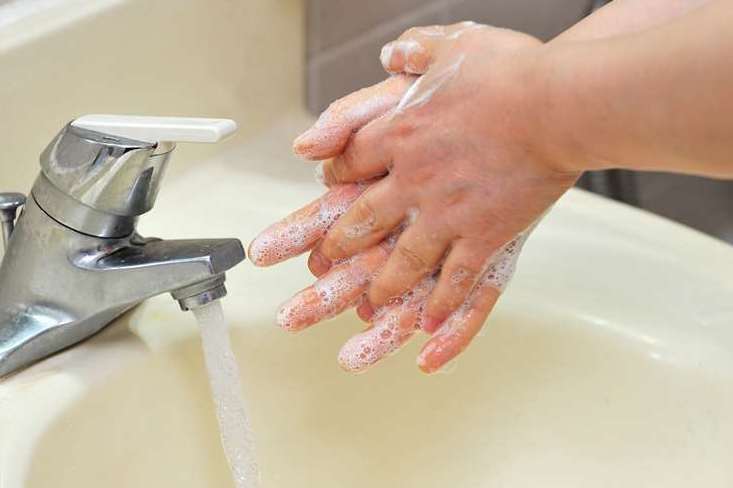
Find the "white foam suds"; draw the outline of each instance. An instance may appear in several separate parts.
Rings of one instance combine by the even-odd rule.
[[[501,248],[489,261],[485,272],[478,285],[486,285],[497,289],[503,291],[511,279],[516,269],[516,265],[519,258],[520,252],[528,236],[528,232],[523,232]]]
[[[462,284],[470,275],[469,271],[465,268],[459,267],[452,272],[449,277],[451,284],[456,285]]]
[[[394,50],[394,43],[392,42],[383,46],[380,52],[380,61],[384,68],[389,71],[390,66],[392,57]]]
[[[436,279],[431,276],[422,280],[414,289],[403,294],[399,304],[383,306],[376,310],[372,319],[372,327],[348,340],[341,349],[338,358],[340,365],[346,370],[352,372],[362,372],[382,359],[395,353],[408,341],[421,326],[425,305],[427,297],[436,285]]]
[[[324,167],[324,162],[320,161],[316,166],[314,169],[314,177],[317,182],[324,186],[327,186],[325,178]]]
[[[407,209],[406,214],[406,223],[409,225],[414,224],[417,220],[420,214],[420,212],[419,208],[415,207],[411,207]]]
[[[332,190],[317,202],[317,210],[307,214],[295,213],[272,225],[255,238],[249,249],[250,259],[257,265],[277,263],[300,254],[307,250],[348,210],[355,199],[363,191],[364,185],[356,184],[357,191],[352,194],[345,194],[343,189]]]

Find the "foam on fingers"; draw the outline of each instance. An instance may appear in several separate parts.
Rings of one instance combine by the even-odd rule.
[[[372,326],[363,332],[352,337],[344,345],[340,351],[338,358],[339,363],[344,370],[351,372],[362,372],[384,358],[396,352],[405,345],[420,327],[426,299],[434,287],[436,282],[435,277],[429,277],[424,279],[411,291],[404,294],[399,303],[384,306],[375,311],[372,320]]]
[[[395,115],[403,113],[410,109],[421,107],[430,101],[434,95],[455,78],[459,74],[465,58],[465,54],[460,54],[450,63],[443,66],[436,66],[430,71],[421,77],[413,84],[409,88],[399,102],[395,111]]]
[[[361,194],[366,189],[366,185],[358,184],[349,184],[335,187],[321,197],[272,225],[265,230],[253,240],[249,247],[249,257],[256,266],[269,266],[298,255],[310,249],[320,239],[339,217],[345,213],[351,205]]]
[[[432,373],[438,371],[446,364],[460,354],[470,343],[473,338],[480,330],[490,311],[513,276],[521,250],[530,231],[523,232],[506,244],[489,259],[482,275],[464,303],[450,315],[434,333],[432,338],[427,342],[420,354],[417,362],[420,369],[427,373]]]
[[[357,91],[331,104],[321,115],[314,125],[295,140],[293,148],[295,153],[307,159],[325,159],[338,155],[343,149],[352,133],[356,131],[370,121],[380,116],[396,106],[405,92],[414,81],[415,77],[404,75],[391,77],[375,85]]]
[[[417,359],[418,367],[424,372],[430,374],[438,371],[467,348],[470,343],[483,326],[488,315],[501,293],[493,287],[475,288],[468,300],[449,316],[432,337],[424,346]]]
[[[494,288],[501,292],[504,290],[514,275],[521,250],[528,236],[529,231],[523,232],[506,244],[495,254],[490,259],[477,287],[489,286]]]
[[[355,305],[363,294],[372,278],[386,260],[389,252],[384,246],[376,246],[362,253],[335,265],[312,285],[297,294],[280,307],[277,316],[277,322],[280,327],[290,331],[298,331],[323,320],[334,316]]]

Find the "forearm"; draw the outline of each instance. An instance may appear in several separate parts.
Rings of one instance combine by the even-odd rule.
[[[670,171],[720,177],[733,177],[733,105],[733,21],[733,4],[726,0],[718,0],[663,25],[628,35],[582,43],[560,43],[546,47],[538,63],[538,105],[542,111],[541,125],[543,150],[555,160],[564,161],[573,169],[594,169],[617,168]]]
[[[600,39],[644,30],[665,23],[709,2],[711,0],[615,0],[588,16],[559,35],[550,42],[581,41]]]

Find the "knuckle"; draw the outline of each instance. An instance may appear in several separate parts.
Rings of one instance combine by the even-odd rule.
[[[336,260],[348,255],[348,250],[345,244],[346,241],[341,237],[340,232],[330,232],[323,240],[320,248],[323,255],[330,260]]]
[[[354,209],[356,218],[361,222],[372,225],[376,224],[377,220],[377,211],[367,193],[357,200]]]
[[[335,168],[335,164],[334,160],[328,160],[323,162],[322,168],[323,174],[323,178],[326,183],[331,184],[338,183],[339,179],[336,173]]]
[[[471,194],[475,188],[475,184],[468,181],[459,180],[452,182],[446,182],[444,193],[441,199],[443,205],[448,206],[454,206],[465,202]]]
[[[348,145],[344,152],[334,160],[334,166],[338,176],[345,178],[355,172],[357,166],[358,156],[358,149],[353,142]]]
[[[444,291],[439,293],[434,293],[434,295],[429,301],[427,307],[427,312],[430,316],[437,317],[447,317],[461,304],[462,300],[457,299],[454,293]]]
[[[391,173],[396,185],[403,188],[423,188],[427,189],[426,185],[430,184],[436,178],[436,170],[430,165],[411,164],[408,158],[401,155],[397,155],[396,162]]]
[[[403,243],[398,243],[395,249],[402,261],[411,271],[425,273],[430,270],[430,266],[426,259],[416,250],[410,246]]]
[[[404,141],[404,139],[414,134],[417,129],[417,124],[414,118],[403,115],[394,116],[390,134],[391,136],[398,141]]]
[[[389,277],[383,274],[381,274],[377,279],[372,282],[369,291],[369,299],[373,304],[378,305],[385,303],[398,294],[394,290]]]
[[[481,271],[480,267],[473,263],[461,263],[448,270],[448,284],[452,287],[448,290],[459,290],[471,286]]]

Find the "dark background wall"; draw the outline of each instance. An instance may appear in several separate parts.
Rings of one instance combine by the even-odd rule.
[[[546,40],[552,38],[605,2],[600,0],[309,0],[307,4],[307,66],[306,79],[308,108],[314,113],[320,112],[333,100],[361,87],[377,82],[385,77],[378,59],[381,46],[396,37],[409,27],[417,25],[445,24],[468,20],[525,31]],[[733,243],[733,182],[677,175],[612,171],[586,174],[579,182],[579,186],[615,199],[652,211]]]

